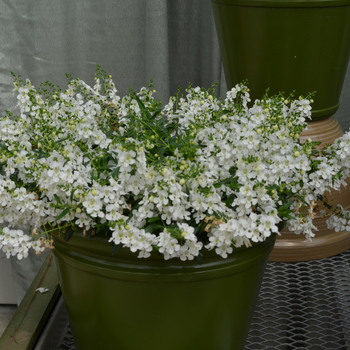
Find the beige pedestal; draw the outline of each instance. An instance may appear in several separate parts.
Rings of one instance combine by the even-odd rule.
[[[326,221],[329,217],[319,217],[314,219],[314,225],[319,229],[315,232],[316,236],[311,241],[307,240],[303,235],[297,235],[286,230],[281,231],[281,235],[277,238],[275,246],[269,258],[270,261],[305,261],[323,258],[333,256],[342,252],[350,248],[350,233],[342,232],[335,232],[327,228]],[[322,141],[323,145],[333,143],[335,139],[343,135],[343,131],[334,117],[330,117],[320,121],[315,121],[309,122],[308,130],[304,131],[301,137],[301,141],[310,138],[316,141]],[[340,204],[346,209],[350,209],[350,181],[349,186],[342,188],[341,192],[333,191],[326,197],[336,204]]]

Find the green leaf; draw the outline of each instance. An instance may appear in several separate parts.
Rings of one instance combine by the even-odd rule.
[[[149,116],[149,114],[148,110],[143,103],[140,98],[136,95],[134,97],[138,104],[140,108],[140,110],[148,116]]]
[[[99,175],[96,169],[94,169],[92,170],[90,175],[92,180],[97,180],[99,179]]]
[[[69,226],[65,232],[64,237],[64,241],[67,242],[69,241],[74,231],[71,225],[70,228]]]
[[[164,226],[159,224],[152,224],[145,227],[145,232],[152,233],[158,230],[160,230],[164,228]]]
[[[70,210],[70,208],[68,208],[64,209],[56,218],[56,222],[57,221],[64,217]]]
[[[292,200],[282,205],[279,209],[280,210],[284,210],[289,208],[294,202],[294,200]]]
[[[152,118],[155,118],[158,114],[159,116],[159,113],[163,110],[159,109],[157,110],[156,110],[152,116]]]
[[[57,195],[58,194],[54,194],[54,197],[56,201],[58,204],[62,204],[61,200],[60,199]]]
[[[156,222],[154,221],[158,221],[162,220],[158,217],[152,217],[147,219],[147,223]]]
[[[70,139],[68,138],[70,137],[67,137],[56,141],[56,143],[60,143],[65,141]]]
[[[72,203],[73,202],[74,194],[76,190],[76,188],[75,188],[71,191],[70,198],[70,202]]]
[[[112,255],[114,255],[117,251],[120,247],[121,248],[122,245],[120,244],[116,245],[114,245],[112,251]]]
[[[120,167],[116,167],[112,172],[111,175],[114,179],[118,179],[118,178]]]
[[[295,218],[295,216],[292,216],[288,214],[284,214],[283,212],[283,217],[289,219],[290,220],[294,220]]]
[[[197,257],[196,257],[199,264],[201,265],[203,262],[203,255],[200,251]]]
[[[34,150],[34,152],[38,153],[37,159],[46,158],[49,156],[49,153],[45,152],[41,150]]]
[[[203,222],[202,221],[201,225],[195,227],[194,232],[195,236],[196,235],[204,231],[204,230],[208,224],[209,223]]]
[[[235,196],[232,194],[231,194],[227,197],[228,198],[222,201],[226,204],[227,207],[231,207],[232,204],[236,197],[237,196]]]

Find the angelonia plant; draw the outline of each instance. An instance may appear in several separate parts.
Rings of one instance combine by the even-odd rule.
[[[279,232],[282,227],[312,239],[315,229],[312,221],[320,202],[330,215],[329,226],[337,230],[350,230],[350,216],[341,207],[324,205],[324,193],[332,188],[339,190],[349,175],[350,161],[350,137],[347,133],[329,146],[322,148],[310,139],[301,144],[299,138],[311,113],[311,96],[297,99],[279,94],[251,102],[246,84],[239,84],[228,92],[225,99],[216,98],[213,88],[188,87],[183,95],[179,92],[164,106],[155,98],[152,84],[120,97],[110,76],[98,66],[95,77],[95,85],[91,87],[81,80],[70,77],[67,90],[63,91],[47,82],[36,89],[29,80],[23,81],[15,75],[14,84],[17,94],[19,115],[9,113],[0,119],[0,247],[9,256],[26,257],[30,248],[39,253],[47,247],[52,248],[52,234],[58,229],[65,232],[66,240],[78,228],[84,236],[103,236],[113,245],[128,248],[140,258],[148,258],[153,250],[168,259],[190,260],[201,256],[203,250],[213,250],[225,259],[236,247],[249,246]]]

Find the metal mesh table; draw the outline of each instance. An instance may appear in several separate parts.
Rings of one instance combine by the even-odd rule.
[[[318,350],[345,350],[350,349],[350,250],[339,255],[329,258],[306,262],[269,262],[266,271],[253,318],[245,350],[295,350],[299,349]],[[51,349],[60,350],[75,350],[73,337],[66,322],[63,334],[58,346]],[[45,348],[37,346],[35,350],[49,349],[46,344]]]
[[[286,350],[306,349],[311,350],[343,350],[350,349],[350,251],[333,257],[306,262],[291,263],[273,262],[268,263],[263,282],[246,346],[246,350],[269,350],[273,349]]]

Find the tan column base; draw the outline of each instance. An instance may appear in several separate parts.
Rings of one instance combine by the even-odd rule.
[[[307,240],[303,235],[297,235],[287,230],[283,230],[277,240],[274,248],[269,257],[269,261],[283,261],[287,262],[298,261],[308,261],[333,256],[343,252],[350,248],[350,233],[342,232],[336,232],[328,229],[326,223],[327,217],[314,218],[314,225],[319,229],[315,232],[316,236],[311,241]],[[309,122],[308,130],[304,131],[301,137],[301,141],[310,138],[316,141],[321,141],[325,144],[333,143],[335,139],[343,135],[343,131],[334,117],[330,117],[323,120]],[[341,192],[332,191],[330,195],[326,195],[334,204],[340,204],[346,209],[350,209],[350,181],[348,186],[343,188]]]
[[[336,232],[328,230],[326,226],[318,226],[316,222],[319,229],[312,241],[307,241],[303,235],[297,235],[293,233],[282,233],[282,236],[279,236],[276,241],[275,246],[269,257],[269,261],[291,262],[315,260],[336,255],[350,249],[350,234],[345,232]]]

